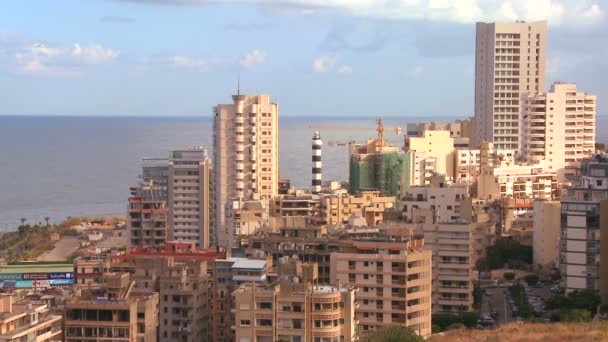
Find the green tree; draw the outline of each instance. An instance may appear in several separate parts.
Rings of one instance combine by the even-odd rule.
[[[416,333],[410,329],[398,326],[390,326],[373,333],[368,336],[363,340],[366,342],[422,342],[425,340],[420,336],[416,335]]]
[[[539,279],[538,275],[534,274],[529,274],[531,275],[526,275],[524,278],[527,284],[533,286],[537,284],[539,280]]]
[[[24,226],[27,220],[26,218],[22,217],[21,219],[20,217],[21,226]]]
[[[463,325],[464,324],[467,328],[471,328],[476,326],[478,321],[480,317],[478,313],[476,312],[464,312],[460,314],[460,319]]]
[[[464,329],[467,327],[462,323],[454,323],[449,326],[448,326],[446,330],[457,330]]]
[[[564,322],[577,323],[587,322],[591,321],[591,314],[589,310],[581,309],[563,309],[558,311],[558,318],[560,322]]]
[[[532,247],[523,245],[519,242],[508,238],[498,238],[494,245],[487,247],[486,260],[487,266],[491,269],[496,269],[503,268],[508,263],[520,267],[523,265],[531,264],[533,258]]]
[[[47,228],[49,225],[50,227],[50,217],[46,216],[44,219],[46,223]]]

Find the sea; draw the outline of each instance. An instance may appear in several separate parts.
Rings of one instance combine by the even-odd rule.
[[[137,184],[143,158],[168,157],[171,150],[203,146],[207,147],[212,156],[212,117],[133,117],[47,116],[0,116],[0,230],[12,230],[20,224],[21,217],[31,224],[44,222],[45,216],[58,223],[69,216],[109,216],[125,214],[130,187]],[[290,179],[293,187],[308,188],[311,182],[311,145],[313,133],[319,131],[323,141],[323,180],[348,180],[348,141],[363,142],[376,136],[376,117],[281,117],[279,121],[279,155],[280,177]],[[459,118],[454,116],[436,117],[404,117],[384,118],[385,140],[401,146],[407,123],[427,121],[451,121]],[[598,142],[608,142],[608,117],[597,117]]]

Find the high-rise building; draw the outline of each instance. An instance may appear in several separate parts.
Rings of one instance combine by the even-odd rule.
[[[133,189],[128,201],[127,229],[128,233],[128,248],[137,247],[163,245],[167,240],[168,227],[167,216],[168,210],[162,189],[149,187],[144,185]]]
[[[227,246],[232,244],[234,234],[233,227],[229,227],[225,224],[226,207],[234,198],[245,197],[250,197],[262,200],[272,200],[278,193],[279,178],[278,161],[278,104],[270,102],[270,95],[238,95],[233,96],[233,104],[219,104],[214,109],[214,160],[215,184],[217,241],[220,246]]]
[[[583,161],[581,165],[580,178],[573,186],[567,189],[567,193],[561,197],[561,230],[560,253],[560,271],[562,278],[562,285],[567,293],[575,290],[588,289],[600,291],[600,278],[607,281],[608,274],[600,272],[600,267],[608,272],[607,262],[604,251],[600,252],[600,237],[605,238],[608,227],[608,159],[604,156],[598,156],[591,159]],[[605,282],[602,291],[606,292]]]
[[[212,214],[211,166],[206,149],[200,148],[173,151],[168,162],[168,180],[169,234],[169,240],[176,240],[195,243],[202,248],[207,248],[213,244],[212,226],[213,222]]]
[[[410,328],[418,335],[427,336],[431,334],[431,252],[423,249],[424,242],[420,240],[399,239],[393,238],[370,237],[360,241],[352,241],[352,246],[344,246],[342,251],[330,254],[331,271],[331,283],[349,284],[358,288],[355,313],[359,324],[359,335],[364,335],[388,326],[400,326]]]
[[[541,200],[537,200],[533,202],[533,260],[534,264],[549,268],[557,267],[559,263],[559,243],[561,231],[560,230],[560,222],[561,206],[559,201]]]
[[[543,92],[545,88],[546,53],[547,39],[547,21],[529,22],[518,21],[514,23],[477,23],[476,28],[475,97],[475,124],[476,128],[475,137],[477,147],[482,142],[493,142],[497,149],[511,149],[523,153],[522,130],[522,95],[526,93],[536,93]]]
[[[595,151],[595,135],[596,97],[577,90],[576,84],[555,82],[551,87],[550,91],[546,93],[538,93],[527,97],[524,110],[525,133],[524,148],[528,162],[538,162],[542,160],[546,161],[547,171],[557,173],[560,180],[565,180],[566,168],[583,159],[590,157]]]
[[[297,276],[285,277],[278,282],[267,284],[244,283],[233,293],[235,305],[234,309],[235,323],[234,327],[235,341],[256,341],[261,342],[284,341],[357,341],[355,314],[355,289],[351,287],[345,287],[325,285],[318,285],[316,264],[306,263],[300,265],[301,271]]]

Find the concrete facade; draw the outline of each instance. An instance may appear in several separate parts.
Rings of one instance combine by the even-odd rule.
[[[561,229],[560,252],[560,272],[562,276],[562,286],[566,292],[582,289],[588,289],[600,291],[600,268],[601,264],[600,237],[604,235],[602,229],[608,229],[608,227],[600,224],[606,221],[607,212],[600,210],[605,207],[608,200],[608,159],[604,156],[600,156],[582,162],[580,177],[567,191],[566,195],[562,196],[561,203]]]
[[[545,83],[547,44],[547,21],[529,22],[518,21],[514,23],[476,23],[475,84],[475,103],[476,147],[482,142],[493,142],[498,149],[511,149],[523,153],[522,130],[522,95],[526,93],[537,93],[545,91]]]
[[[243,284],[233,293],[235,305],[234,309],[235,319],[235,341],[242,342],[270,342],[281,340],[292,342],[317,341],[355,341],[357,336],[355,313],[355,289],[326,285],[316,285],[316,264],[302,264],[302,276],[290,277],[282,280],[277,284],[263,285]]]
[[[379,191],[362,191],[355,195],[350,195],[345,193],[332,195],[323,195],[320,200],[321,204],[318,213],[319,221],[331,226],[336,226],[348,224],[352,216],[356,213],[360,213],[369,227],[374,227],[384,220],[384,210],[395,208],[396,202],[395,197],[382,197]]]
[[[565,180],[566,168],[580,161],[593,155],[595,147],[596,128],[595,124],[596,108],[596,97],[577,90],[576,84],[555,82],[551,87],[550,91],[546,93],[540,93],[526,97],[524,116],[525,120],[525,138],[524,142],[525,156],[531,164],[545,159],[548,172],[556,172],[560,180]]]
[[[207,248],[213,244],[213,234],[212,229],[213,221],[212,214],[211,165],[204,148],[172,151],[168,164],[169,226],[169,241],[176,240],[195,243],[202,248]]]
[[[402,241],[376,240],[372,238],[368,241],[355,241],[353,246],[331,254],[330,260],[331,266],[331,283],[349,284],[358,288],[356,303],[356,318],[359,323],[359,335],[363,336],[372,332],[388,326],[397,326],[408,327],[421,336],[429,336],[431,332],[431,252],[423,249],[423,241]]]
[[[214,155],[213,163],[215,175],[216,201],[215,205],[217,232],[217,241],[220,246],[232,246],[234,235],[233,227],[227,227],[225,220],[226,211],[225,207],[233,198],[244,197],[252,197],[263,200],[270,200],[278,194],[279,175],[278,154],[278,119],[279,111],[278,104],[270,102],[270,95],[233,95],[233,104],[220,104],[214,107]]]
[[[35,342],[43,342],[62,341],[62,321],[63,319],[61,315],[52,315],[46,304],[34,302],[17,302],[15,296],[11,294],[0,294],[0,342],[31,341],[32,335]]]
[[[561,205],[559,201],[542,201],[538,200],[533,202],[533,264],[550,268],[559,266],[559,244],[561,232],[560,227]]]

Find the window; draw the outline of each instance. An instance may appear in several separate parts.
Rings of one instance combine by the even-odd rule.
[[[240,322],[240,326],[249,326],[251,325],[250,320],[241,320]]]

